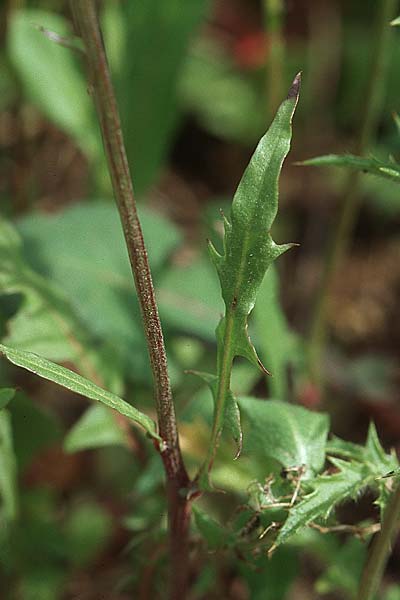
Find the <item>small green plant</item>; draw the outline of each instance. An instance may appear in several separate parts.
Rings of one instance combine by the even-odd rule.
[[[262,137],[239,184],[228,215],[222,215],[224,230],[221,250],[209,241],[209,254],[218,276],[225,311],[216,329],[217,356],[215,373],[197,371],[192,364],[190,370],[208,384],[213,398],[213,415],[208,446],[195,467],[182,455],[162,328],[153,284],[153,280],[132,186],[117,107],[93,1],[71,3],[85,51],[89,80],[104,142],[105,152],[137,292],[150,363],[156,409],[156,420],[121,397],[122,390],[108,391],[122,386],[113,385],[111,352],[105,345],[93,351],[93,330],[87,329],[61,292],[24,262],[19,235],[4,219],[0,224],[0,292],[24,295],[25,308],[22,318],[39,316],[37,329],[46,331],[48,344],[56,329],[61,361],[72,360],[80,374],[39,355],[41,347],[46,349],[46,336],[36,338],[37,353],[26,351],[18,334],[23,328],[17,315],[13,320],[9,344],[0,344],[0,351],[8,361],[98,403],[67,435],[66,448],[72,450],[100,446],[110,440],[125,443],[130,437],[132,423],[141,427],[164,465],[169,537],[168,558],[170,566],[170,598],[183,600],[189,590],[189,538],[197,533],[197,548],[203,544],[211,551],[227,551],[243,560],[243,568],[265,569],[267,560],[273,575],[278,552],[290,552],[296,544],[306,546],[317,532],[330,535],[346,531],[361,539],[379,531],[367,563],[368,573],[357,592],[359,574],[350,573],[343,587],[351,598],[357,593],[359,600],[370,600],[377,591],[400,513],[399,462],[395,453],[384,452],[374,425],[370,425],[365,445],[352,443],[332,436],[328,439],[330,424],[328,416],[278,399],[266,400],[243,394],[235,397],[231,383],[235,357],[244,357],[254,367],[269,375],[249,337],[248,322],[267,271],[278,257],[297,244],[276,244],[270,232],[278,211],[278,184],[282,166],[290,148],[293,117],[300,94],[300,74],[296,76],[266,134]],[[0,389],[0,489],[3,520],[11,527],[18,519],[18,497],[10,411],[14,389]],[[347,500],[356,500],[368,489],[381,514],[381,523],[338,524],[335,508]],[[219,494],[218,487],[232,475],[229,465],[237,459],[236,505],[230,509],[232,517],[224,522],[207,510],[206,494]],[[65,539],[87,542],[82,556],[90,555],[98,537],[91,543],[89,527],[81,536],[78,518],[71,518]],[[398,165],[384,166],[377,161],[346,157],[346,165],[377,170],[385,176],[397,177]],[[337,583],[337,575],[330,565],[319,583],[321,590]],[[279,599],[286,593],[286,574],[278,574]],[[108,525],[100,513],[94,519],[104,537]],[[237,447],[234,456],[224,436],[227,431]],[[355,539],[350,552],[365,559]],[[83,509],[84,521],[93,516],[90,506]],[[220,454],[231,452],[221,469]],[[155,239],[166,233],[163,222]],[[78,561],[73,551],[64,560]],[[346,565],[346,547],[341,561]]]

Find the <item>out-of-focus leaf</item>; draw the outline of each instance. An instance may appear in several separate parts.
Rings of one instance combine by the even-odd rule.
[[[386,591],[384,596],[384,600],[400,600],[400,586],[396,584],[393,584],[388,587]]]
[[[2,502],[0,515],[7,521],[12,521],[17,515],[18,506],[17,495],[17,467],[14,453],[11,420],[9,411],[4,408],[5,404],[14,396],[15,391],[11,389],[2,389],[0,392],[0,399],[3,405],[0,411],[0,495]]]
[[[0,390],[0,410],[4,409],[10,401],[14,396],[15,394],[15,390],[11,388],[3,388],[1,389]]]
[[[262,133],[265,126],[265,111],[263,106],[264,100],[254,81],[239,72],[226,52],[211,39],[202,39],[193,44],[183,70],[179,86],[181,101],[187,110],[194,113],[206,128],[214,134],[218,136],[243,142],[254,142]],[[213,102],[209,101],[211,95]]]
[[[222,526],[205,512],[194,505],[193,510],[195,523],[198,530],[207,543],[210,550],[215,550],[222,547],[226,542],[227,544],[229,534]]]
[[[301,162],[300,164],[307,166],[332,166],[343,167],[374,175],[400,183],[400,165],[394,162],[384,162],[374,158],[364,158],[352,155],[336,155],[332,154],[309,159]]]
[[[111,535],[112,529],[112,521],[109,515],[99,504],[92,502],[87,502],[76,507],[69,516],[65,525],[65,532],[66,544],[69,558],[73,565],[83,568],[91,563],[100,554]]]
[[[34,458],[38,452],[60,441],[62,436],[61,428],[59,423],[53,415],[45,411],[19,391],[16,395],[10,407],[12,422],[15,454],[19,470],[23,470]]]
[[[280,305],[278,275],[272,264],[260,286],[254,310],[254,322],[260,349],[260,354],[263,361],[267,366],[272,375],[267,381],[271,397],[281,400],[288,400],[288,367],[296,362],[299,349],[299,342],[294,334],[289,328],[286,318]]]
[[[107,342],[97,345],[96,352],[93,351],[95,343],[94,335],[86,328],[61,289],[47,281],[29,267],[22,253],[21,241],[15,229],[4,220],[0,218],[0,294],[14,295],[23,294],[23,301],[16,313],[7,322],[7,335],[3,340],[7,345],[35,352],[51,359],[62,361],[70,360],[78,366],[82,373],[92,376],[98,367],[107,383],[113,379],[117,385],[115,359],[107,350]]]
[[[100,405],[94,405],[89,408],[67,434],[64,443],[64,447],[67,452],[74,452],[86,449],[95,448],[112,445],[126,445],[126,438],[121,429],[116,422],[112,412],[104,406]]]
[[[0,344],[0,351],[12,363],[66,388],[90,399],[98,401],[117,411],[143,427],[149,435],[160,441],[161,438],[157,434],[154,422],[146,415],[139,411],[122,399],[108,391],[104,390],[92,382],[72,371],[36,355],[32,353],[10,348]]]
[[[145,343],[138,304],[135,295],[133,280],[117,211],[113,206],[105,202],[82,203],[55,215],[33,214],[18,222],[24,243],[24,255],[33,268],[53,284],[62,287],[63,293],[76,314],[94,338],[100,339],[112,350],[104,361],[106,367],[108,362],[115,363],[127,372],[144,380],[149,373],[148,360],[143,348]],[[149,210],[141,210],[140,214],[152,270],[156,279],[168,255],[181,240],[177,230],[170,222]]]
[[[391,25],[394,26],[400,25],[400,16],[391,21]]]
[[[331,563],[323,574],[318,579],[315,585],[317,593],[323,595],[340,592],[341,597],[351,600],[356,597],[356,593],[358,588],[362,570],[365,561],[366,551],[366,544],[355,538],[350,538],[347,542],[340,547],[331,558]]]
[[[266,401],[248,397],[237,399],[243,416],[247,417],[248,425],[245,429],[244,440],[244,453],[278,461],[283,467],[299,467],[304,464],[307,468],[306,477],[319,472],[323,466],[325,458],[325,448],[329,425],[329,420],[327,415],[310,411],[298,406],[279,401]]]
[[[249,589],[251,600],[285,600],[298,572],[298,566],[297,553],[291,548],[283,548],[270,558],[264,555],[257,560],[254,564],[249,565],[244,561],[240,561],[239,566],[240,571]]]
[[[128,157],[132,170],[137,193],[141,194],[153,183],[165,158],[179,115],[179,106],[177,98],[177,85],[189,41],[191,36],[204,15],[208,4],[208,0],[188,0],[183,3],[179,0],[170,0],[166,2],[153,1],[134,3],[128,2],[120,4],[125,28],[123,40],[122,63],[116,81],[116,85],[125,133]],[[149,45],[149,32],[151,32],[151,42]]]
[[[202,338],[211,341],[215,339],[215,325],[221,315],[223,308],[218,284],[213,273],[212,268],[206,260],[200,259],[185,267],[171,267],[161,278],[156,290],[160,305],[160,313],[163,321],[171,327],[197,335]]]
[[[72,33],[66,20],[55,14],[36,9],[22,9],[12,11],[8,29],[8,50],[10,58],[22,82],[26,96],[32,101],[43,114],[73,138],[89,158],[97,160],[102,153],[100,137],[95,122],[91,100],[87,92],[87,81],[78,66],[77,59],[71,51],[56,44],[38,30],[38,25],[67,38]]]

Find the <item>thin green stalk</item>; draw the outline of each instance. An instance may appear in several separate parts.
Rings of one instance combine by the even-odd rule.
[[[357,600],[374,600],[379,589],[387,562],[391,552],[392,545],[399,530],[400,522],[400,484],[398,484],[391,497],[385,513],[381,529],[374,539],[364,568],[357,597]]]
[[[189,480],[180,451],[175,412],[168,373],[165,347],[148,259],[140,222],[138,217],[132,183],[121,128],[119,113],[111,80],[94,0],[70,0],[76,25],[84,44],[90,81],[90,90],[95,102],[115,197],[120,215],[142,315],[153,377],[159,432],[165,444],[160,450],[166,472],[170,535],[170,548],[172,599],[182,600],[186,593],[188,569],[188,541],[190,509],[184,490],[189,487]]]
[[[315,383],[322,385],[321,365],[328,337],[328,327],[327,318],[329,297],[337,269],[347,252],[360,208],[360,195],[359,191],[360,173],[351,171],[344,186],[342,203],[325,260],[322,276],[310,330],[308,363],[310,376]],[[372,63],[368,85],[365,96],[364,110],[360,123],[359,131],[354,154],[363,155],[367,150],[376,131],[380,116],[385,87],[391,35],[390,22],[395,15],[397,0],[381,0],[377,5],[377,11],[375,41],[372,47]]]
[[[230,389],[230,385],[232,366],[234,355],[234,348],[232,342],[232,336],[234,324],[234,315],[233,310],[226,314],[225,327],[225,331],[222,348],[217,358],[218,386],[215,401],[214,417],[211,437],[206,456],[197,477],[200,481],[207,476],[212,467],[213,462],[218,445],[220,435],[223,427],[224,421],[226,403],[226,399]]]
[[[283,25],[284,5],[283,0],[264,0],[265,30],[268,37],[268,42],[269,50],[267,62],[267,87],[268,109],[267,113],[268,119],[271,119],[280,103],[283,93],[283,85],[284,75],[283,71],[284,63],[284,40],[282,32]]]

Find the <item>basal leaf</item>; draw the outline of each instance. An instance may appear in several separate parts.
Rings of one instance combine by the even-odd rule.
[[[364,158],[352,155],[326,155],[302,161],[300,164],[306,166],[332,166],[343,167],[364,172],[400,183],[400,165],[394,162],[384,162],[374,158]]]
[[[290,509],[288,517],[280,530],[275,542],[275,546],[280,545],[300,529],[306,526],[311,522],[321,518],[327,518],[336,505],[344,500],[356,497],[358,493],[368,486],[374,484],[374,478],[369,468],[364,464],[356,462],[350,462],[332,458],[331,462],[339,471],[332,475],[321,475],[310,482],[314,490]]]
[[[95,405],[88,408],[82,416],[69,431],[64,441],[64,447],[67,452],[75,452],[86,449],[102,447],[112,445],[126,445],[126,438],[107,407],[100,405]]]
[[[238,399],[239,406],[248,423],[245,436],[244,452],[257,455],[260,459],[273,459],[279,462],[283,467],[299,467],[303,465],[307,467],[306,477],[310,477],[320,471],[324,464],[325,458],[325,447],[329,426],[329,420],[327,415],[310,411],[304,408],[283,402],[271,400],[267,401],[248,397]]]
[[[81,395],[93,400],[96,400],[117,411],[143,427],[148,433],[152,437],[160,441],[160,437],[157,435],[154,422],[146,415],[139,411],[122,399],[108,391],[104,390],[95,384],[74,372],[61,366],[51,362],[32,353],[10,348],[0,344],[0,351],[12,363]]]

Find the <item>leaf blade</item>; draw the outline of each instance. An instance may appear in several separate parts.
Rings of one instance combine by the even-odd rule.
[[[155,424],[148,416],[142,413],[125,401],[114,394],[105,390],[78,374],[39,356],[32,353],[13,349],[0,344],[0,353],[4,354],[7,359],[14,364],[72,391],[93,400],[98,401],[115,410],[143,427],[151,436],[159,441],[161,439],[156,432]]]

